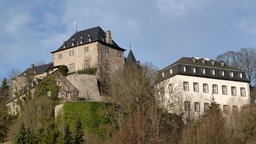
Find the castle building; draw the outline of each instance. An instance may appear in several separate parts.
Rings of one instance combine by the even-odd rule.
[[[234,67],[227,65],[221,61],[215,61],[207,58],[191,57],[193,58],[184,57],[159,71],[159,80],[156,85],[161,102],[160,104],[167,107],[171,112],[176,112],[180,113],[184,111],[187,116],[191,115],[197,117],[203,114],[207,110],[209,106],[212,101],[216,102],[220,107],[225,115],[235,114],[236,113],[243,108],[243,106],[250,103],[250,96],[249,81],[246,76],[245,72]]]
[[[55,66],[64,65],[68,66],[69,72],[74,72],[78,70],[81,70],[89,68],[98,68],[100,67],[108,69],[108,71],[112,71],[117,70],[122,68],[125,62],[124,53],[125,49],[122,48],[115,43],[112,39],[111,35],[111,31],[104,32],[100,27],[96,27],[88,29],[81,31],[75,33],[56,50],[52,52],[53,56],[53,65]]]

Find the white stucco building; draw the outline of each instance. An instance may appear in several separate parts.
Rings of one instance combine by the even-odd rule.
[[[219,105],[225,115],[228,115],[236,113],[241,110],[243,106],[250,103],[250,98],[249,81],[246,76],[245,72],[236,68],[227,65],[223,62],[215,61],[210,59],[194,57],[190,58],[184,57],[174,63],[168,66],[161,70],[159,74],[160,80],[157,84],[157,88],[159,91],[159,95],[163,106],[167,106],[170,112],[185,112],[185,114],[197,117],[201,115],[205,112],[213,99]]]

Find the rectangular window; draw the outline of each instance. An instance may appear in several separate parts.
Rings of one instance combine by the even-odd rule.
[[[69,51],[69,56],[74,56],[74,51],[72,50]]]
[[[71,98],[71,93],[69,92],[66,93],[66,98],[69,99]]]
[[[234,115],[237,114],[238,114],[238,107],[237,106],[233,106],[232,109],[232,111]]]
[[[184,103],[184,107],[185,111],[190,111],[190,102],[189,101],[185,101]]]
[[[189,91],[189,83],[187,82],[183,82],[183,90],[185,91]]]
[[[105,53],[109,53],[109,48],[107,47],[105,47]]]
[[[62,59],[62,54],[59,54],[58,57],[58,59]]]
[[[229,115],[230,109],[231,108],[227,105],[223,105],[223,113],[227,115]]]
[[[168,86],[169,94],[172,94],[173,90],[173,88],[172,84],[169,84]]]
[[[209,91],[208,84],[204,83],[203,86],[203,91],[204,93],[208,93]]]
[[[89,47],[84,47],[84,53],[90,52],[89,51]]]
[[[228,90],[226,85],[223,85],[222,88],[222,93],[223,95],[227,95],[228,94]]]
[[[246,96],[246,92],[244,87],[241,87],[240,90],[240,95],[242,96]]]
[[[215,70],[213,69],[211,69],[211,74],[214,75],[215,75]]]
[[[46,93],[47,96],[51,96],[51,91],[49,90],[47,90]]]
[[[193,88],[194,92],[199,92],[199,84],[195,82],[193,84]]]
[[[209,103],[204,103],[204,112],[207,112],[209,108]]]
[[[57,91],[57,94],[56,94],[59,99],[61,96],[60,91]]]
[[[200,112],[200,103],[199,102],[195,102],[194,105],[194,109],[196,112]]]
[[[212,84],[212,93],[214,94],[218,94],[218,87],[215,83],[213,86]]]
[[[232,86],[231,89],[231,94],[232,96],[236,96],[237,94],[236,87]]]
[[[69,72],[74,72],[75,70],[75,64],[73,63],[71,64],[69,64]]]
[[[85,59],[84,64],[84,69],[86,69],[90,68],[90,60],[89,59]]]
[[[163,102],[164,101],[165,93],[163,86],[160,90],[160,101]]]

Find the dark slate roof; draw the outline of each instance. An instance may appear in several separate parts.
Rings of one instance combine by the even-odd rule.
[[[135,57],[132,51],[133,50],[130,50],[126,59],[126,63],[136,63],[137,62]]]
[[[170,65],[164,68],[165,69],[173,66],[179,64],[185,65],[196,66],[211,68],[230,69],[228,70],[239,70],[239,71],[241,70],[235,67],[231,66],[230,66],[221,61],[217,61],[207,58],[190,57],[182,57],[182,58]]]
[[[100,28],[102,27],[96,26],[98,27],[90,28],[85,30],[79,31],[75,33],[66,41],[55,51],[51,52],[53,53],[67,49],[74,47],[78,44],[78,45],[82,45],[98,41],[99,42],[100,42],[113,47],[120,50],[124,51],[126,50],[120,47],[112,40],[112,44],[110,44],[106,43],[106,33]],[[75,46],[72,46],[72,44],[74,41]],[[82,43],[79,42],[83,41],[82,42]],[[65,44],[65,48],[64,46]]]
[[[249,82],[246,75],[245,71],[239,69],[235,67],[230,66],[221,61],[216,61],[206,58],[190,57],[182,57],[182,58],[170,65],[166,67],[159,71],[159,77],[158,81],[161,81],[167,79],[176,75],[184,75],[197,77],[201,77],[217,79],[228,80],[245,82]],[[195,71],[191,70],[195,68]],[[186,70],[184,70],[184,65],[185,67]],[[213,70],[215,71],[213,75]],[[224,75],[222,73],[223,71]],[[204,73],[203,71],[204,68]]]
[[[53,65],[53,63],[47,63],[49,64],[45,64],[37,66],[33,66],[33,65],[29,68],[24,71],[24,72],[19,75],[20,76],[26,74],[24,73],[31,75],[36,75],[41,74],[47,72],[50,68],[51,70],[51,68]]]

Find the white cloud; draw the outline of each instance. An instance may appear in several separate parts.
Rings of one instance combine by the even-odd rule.
[[[166,13],[173,15],[183,15],[185,12],[186,5],[183,0],[182,1],[180,0],[158,0],[158,6],[161,12]]]

